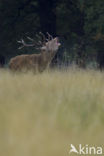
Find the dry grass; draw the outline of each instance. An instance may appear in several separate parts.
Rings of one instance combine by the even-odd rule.
[[[103,133],[104,129],[104,73],[97,71],[90,70],[86,71],[78,70],[70,70],[64,71],[57,71],[45,72],[41,74],[34,75],[33,73],[17,74],[10,73],[9,71],[0,71],[0,156],[68,156],[71,143],[75,145],[82,143],[83,145],[85,144],[102,146],[104,142],[104,137]]]

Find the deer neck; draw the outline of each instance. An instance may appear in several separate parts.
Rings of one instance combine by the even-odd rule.
[[[49,51],[47,52],[43,52],[42,55],[44,62],[47,66],[50,65],[51,62],[55,55],[57,51]]]

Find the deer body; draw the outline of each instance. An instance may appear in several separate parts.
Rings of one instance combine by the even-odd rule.
[[[57,51],[59,46],[60,46],[60,42],[59,44],[57,38],[53,38],[55,39],[48,40],[48,42],[46,42],[44,46],[41,47],[41,52],[39,54],[23,55],[19,55],[15,57],[10,60],[9,67],[11,70],[18,71],[32,70],[38,72],[36,71],[41,72],[47,68],[48,68]],[[21,42],[26,45],[28,45],[24,43],[24,41]]]
[[[16,70],[20,71],[24,70],[22,71],[27,70],[32,70],[41,72],[47,68],[48,68],[55,54],[54,52],[52,53],[51,54],[51,55],[46,52],[43,52],[39,54],[25,55],[20,55],[15,57],[10,60],[9,67],[11,70]]]

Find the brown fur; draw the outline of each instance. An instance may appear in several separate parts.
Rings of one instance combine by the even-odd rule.
[[[21,71],[32,70],[36,72],[37,71],[41,72],[47,68],[50,64],[53,58],[56,53],[57,52],[41,52],[40,54],[24,55],[20,55],[15,57],[10,60],[9,67],[11,70],[17,71]]]
[[[60,45],[60,43],[58,43],[58,41],[57,37],[53,39],[52,39],[47,42],[46,43],[45,45],[41,47],[41,52],[40,54],[24,55],[20,55],[15,57],[10,60],[9,67],[12,70],[17,71],[21,71],[32,70],[36,72],[36,71],[41,72],[47,68],[50,64],[58,49]],[[22,39],[22,43],[26,45],[24,41]]]

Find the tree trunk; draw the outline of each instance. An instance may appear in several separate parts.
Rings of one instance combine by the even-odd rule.
[[[78,67],[83,68],[87,67],[86,66],[86,51],[85,53],[86,46],[86,42],[83,37],[81,38],[80,36],[79,41],[79,42],[77,50],[77,56],[76,60],[77,58],[76,63],[78,66]]]

